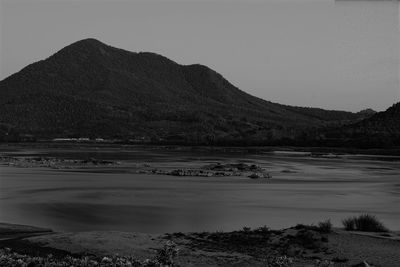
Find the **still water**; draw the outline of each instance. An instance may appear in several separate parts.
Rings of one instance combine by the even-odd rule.
[[[65,147],[33,149],[22,148],[14,149],[2,148],[0,154],[15,156],[51,156],[74,159],[93,157],[121,161],[120,165],[109,167],[88,167],[63,170],[40,167],[25,168],[0,165],[0,221],[48,227],[61,231],[113,230],[155,233],[186,231],[210,231],[239,229],[245,226],[254,227],[266,225],[272,228],[288,227],[298,223],[315,223],[330,218],[337,227],[343,218],[365,212],[377,215],[391,229],[400,231],[400,169],[399,158],[386,158],[342,155],[337,158],[311,157],[309,153],[274,152],[257,153],[247,152],[185,151],[154,148],[101,146],[97,147]],[[229,163],[240,162],[257,164],[267,169],[272,175],[272,180],[253,180],[246,177],[180,177],[134,173],[138,165],[145,163],[157,168],[192,168],[215,162]]]

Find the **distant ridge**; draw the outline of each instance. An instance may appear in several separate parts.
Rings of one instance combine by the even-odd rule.
[[[329,139],[332,144],[338,143],[340,145],[347,145],[356,144],[365,148],[372,147],[389,147],[400,146],[400,101],[385,111],[376,113],[372,116],[359,122],[343,126],[333,130],[328,131],[326,134],[327,139]]]
[[[357,113],[357,114],[364,115],[367,117],[369,117],[377,113],[378,112],[370,108],[368,108],[363,110],[362,110],[358,112]]]
[[[32,64],[0,82],[0,141],[21,140],[21,136],[31,135],[35,138],[79,137],[130,140],[141,140],[145,142],[199,144],[273,144],[307,139],[315,130],[355,123],[373,114],[369,112],[354,113],[342,111],[330,111],[321,109],[296,107],[277,104],[252,96],[237,88],[215,71],[201,64],[181,65],[163,56],[154,53],[144,52],[136,53],[112,47],[92,38],[79,41],[67,46],[48,58]]]

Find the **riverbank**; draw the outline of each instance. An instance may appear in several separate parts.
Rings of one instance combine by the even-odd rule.
[[[335,154],[339,155],[348,154],[353,155],[360,154],[365,155],[400,156],[400,147],[384,148],[369,148],[339,147],[312,147],[290,146],[219,146],[185,145],[165,145],[143,144],[138,144],[103,142],[98,143],[82,142],[75,143],[73,142],[60,142],[42,141],[40,142],[32,142],[0,143],[0,152],[13,150],[17,151],[21,149],[42,149],[46,150],[55,148],[66,149],[87,148],[91,149],[96,148],[113,148],[118,147],[122,150],[137,149],[143,149],[156,151],[159,150],[165,151],[194,152],[206,152],[229,153],[265,153],[277,151],[307,152],[313,155]]]
[[[372,266],[400,266],[400,234],[395,232],[384,233],[358,232],[350,232],[336,228],[331,231],[327,231],[315,226],[300,225],[282,230],[272,230],[266,227],[262,227],[254,229],[244,228],[238,231],[224,232],[179,233],[157,235],[153,234],[107,231],[67,232],[63,233],[45,232],[40,228],[31,228],[26,232],[27,226],[9,225],[2,224],[0,235],[1,260],[12,259],[24,261],[33,261],[36,256],[44,261],[50,258],[52,262],[61,262],[66,261],[73,262],[92,261],[92,266],[96,266],[95,262],[103,266],[111,266],[119,261],[120,266],[153,266],[146,263],[155,264],[170,257],[175,266],[368,266],[359,264],[364,262]],[[161,259],[160,252],[170,254]],[[29,236],[20,236],[22,232]]]

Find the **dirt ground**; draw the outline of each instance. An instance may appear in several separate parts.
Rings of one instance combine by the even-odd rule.
[[[0,248],[10,247],[20,253],[35,254],[56,253],[76,255],[95,255],[99,256],[110,255],[133,256],[141,260],[153,258],[168,240],[172,240],[179,248],[179,252],[176,262],[179,266],[275,266],[276,261],[283,258],[289,258],[293,266],[354,266],[364,261],[373,266],[400,266],[400,234],[392,232],[384,234],[348,232],[337,228],[331,233],[320,233],[307,226],[299,226],[277,231],[266,228],[246,229],[231,232],[199,233],[180,233],[160,235],[154,235],[139,233],[94,231],[90,232],[75,232],[65,233],[45,232],[46,229],[24,226],[0,224]]]

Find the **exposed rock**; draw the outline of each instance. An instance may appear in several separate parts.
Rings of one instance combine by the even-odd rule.
[[[113,161],[101,160],[99,160],[94,158],[91,158],[81,161],[81,163],[88,164],[88,163],[91,164],[89,163],[96,165],[110,165],[114,163]]]
[[[185,169],[187,170],[181,169],[177,169],[166,173],[166,174],[176,176],[199,176],[203,177],[222,176],[231,176],[235,173],[230,172],[218,171],[220,172],[209,171],[194,169]]]
[[[267,179],[271,178],[271,175],[269,173],[263,172],[257,172],[250,174],[248,177],[252,179],[256,179],[263,178]]]
[[[249,165],[244,163],[231,164],[227,164],[215,163],[217,164],[212,164],[204,166],[203,168],[206,169],[216,171],[237,171],[244,172],[253,171],[253,172],[257,171],[261,171],[264,170],[260,167],[254,164]]]
[[[264,178],[271,178],[271,175],[258,165],[252,164],[251,165],[243,163],[231,163],[227,164],[215,163],[216,164],[212,164],[203,166],[203,169],[214,171],[214,175],[217,176],[246,176],[253,179]]]
[[[57,169],[64,168],[78,167],[89,166],[96,166],[100,165],[104,166],[115,165],[121,164],[118,162],[111,161],[92,158],[83,160],[73,159],[67,159],[48,157],[12,157],[4,156],[0,158],[0,162],[11,166],[23,167],[27,168],[32,167],[48,167]]]

